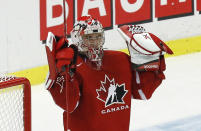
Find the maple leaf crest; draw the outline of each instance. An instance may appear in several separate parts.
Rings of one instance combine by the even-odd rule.
[[[97,98],[98,99],[103,102],[105,103],[105,107],[115,104],[125,104],[125,102],[123,100],[124,97],[128,91],[129,90],[125,90],[125,83],[120,85],[119,84],[115,84],[115,82],[114,77],[111,81],[107,75],[105,75],[105,80],[103,81],[99,81],[101,82],[101,86],[100,89],[96,89],[97,95],[98,95]]]
[[[150,39],[151,41],[151,38],[147,35],[149,34],[144,34],[146,35],[142,35],[146,38],[144,39]]]

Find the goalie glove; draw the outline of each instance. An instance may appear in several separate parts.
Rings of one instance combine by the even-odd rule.
[[[69,67],[75,64],[76,58],[74,54],[74,52],[77,52],[77,48],[73,45],[72,44],[69,48],[68,45],[68,40],[64,37],[60,37],[54,36],[54,34],[50,32],[49,31],[48,36],[46,42],[45,48],[46,48],[47,57],[49,68],[49,72],[47,76],[46,82],[45,83],[46,89],[50,89],[54,83],[58,74],[59,73],[60,73],[66,69],[66,68],[64,67],[69,66]],[[73,66],[70,71],[74,73],[75,72],[75,68]]]
[[[144,28],[140,26],[130,25],[124,25],[118,29],[119,32],[125,41],[126,41],[131,58],[132,67],[134,70],[141,71],[155,71],[159,70],[160,66],[160,60],[163,56],[165,53],[172,54],[173,54],[172,50],[161,40],[158,37],[151,33],[146,32]]]

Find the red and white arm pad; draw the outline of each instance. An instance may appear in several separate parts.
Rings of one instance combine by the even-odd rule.
[[[78,107],[79,103],[79,100],[81,95],[80,92],[80,87],[79,89],[80,82],[76,73],[70,81],[68,89],[69,93],[69,105],[66,105],[66,85],[65,75],[58,75],[55,82],[52,87],[48,89],[52,96],[55,103],[64,110],[66,110],[66,106],[68,106],[69,111],[67,111],[71,113]]]
[[[156,90],[165,78],[165,76],[163,72],[166,69],[165,60],[163,56],[161,57],[160,58],[160,66],[158,71],[137,71],[133,70],[133,85],[132,90],[133,98],[136,99],[146,100],[150,99],[155,90]]]
[[[165,64],[164,53],[173,54],[172,50],[160,39],[152,33],[146,32],[144,28],[139,26],[131,25],[125,25],[121,27],[118,30],[120,34],[125,41],[127,45],[131,57],[131,61],[133,72],[133,94],[134,98],[139,99],[149,99],[152,95],[155,90],[161,83],[163,79],[165,79],[163,72],[166,68]]]
[[[134,83],[136,84],[133,84],[133,91],[132,89],[133,98],[136,99],[146,100],[150,99],[152,95],[158,86],[161,84],[162,80],[162,79],[158,77],[156,73],[151,71],[143,72],[137,72],[136,70],[135,75],[133,82]]]

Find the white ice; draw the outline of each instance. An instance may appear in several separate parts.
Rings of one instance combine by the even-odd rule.
[[[200,131],[201,129],[201,78],[201,52],[187,55],[172,57],[166,59],[167,69],[165,72],[166,78],[160,86],[155,92],[150,100],[146,101],[136,100],[132,100],[131,115],[130,127],[130,131],[190,131]],[[44,88],[44,84],[32,87],[32,131],[63,131],[62,109],[61,109],[55,105],[50,95]]]

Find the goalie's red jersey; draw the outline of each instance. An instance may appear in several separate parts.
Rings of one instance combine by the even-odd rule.
[[[80,90],[70,94],[71,103],[69,103],[69,108],[71,105],[77,105],[76,108],[69,116],[69,128],[73,131],[128,131],[129,129],[130,114],[131,104],[131,98],[140,99],[149,99],[154,91],[160,84],[164,76],[162,72],[158,73],[154,72],[137,72],[132,70],[131,66],[130,57],[126,54],[122,52],[114,51],[104,51],[103,63],[102,70],[95,70],[90,67],[82,57],[78,57],[77,63],[77,67],[76,76],[71,84],[71,85],[75,85],[69,89],[76,88]],[[54,100],[61,108],[65,109],[66,104],[65,89],[65,84],[63,90],[61,89],[61,85],[66,83],[60,80],[56,82],[50,90]],[[66,112],[64,112],[64,128],[66,121]],[[77,98],[80,93],[80,99],[76,99]],[[78,104],[73,104],[75,103],[74,98]]]

